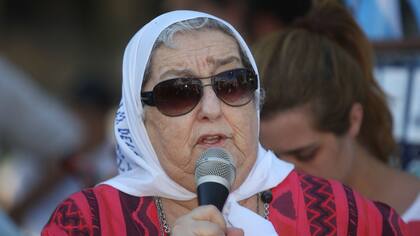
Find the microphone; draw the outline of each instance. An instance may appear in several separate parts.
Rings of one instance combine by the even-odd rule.
[[[216,206],[221,212],[229,194],[231,186],[234,181],[236,173],[236,169],[231,156],[225,149],[212,147],[204,151],[196,162],[195,171],[195,176],[197,191],[199,205],[208,205],[210,204]]]

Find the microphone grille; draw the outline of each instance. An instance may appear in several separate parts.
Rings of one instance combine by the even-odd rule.
[[[224,179],[228,182],[230,186],[228,188],[233,184],[235,178],[236,170],[231,154],[224,149],[220,148],[209,148],[202,153],[200,157],[196,162],[195,177],[197,184],[200,178],[205,176],[209,176],[209,175],[222,177]]]

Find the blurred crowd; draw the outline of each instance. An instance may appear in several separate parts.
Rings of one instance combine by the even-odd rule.
[[[64,197],[85,187],[92,186],[116,174],[117,170],[114,154],[113,119],[120,95],[121,59],[125,40],[145,22],[162,12],[179,9],[188,9],[208,12],[228,21],[235,26],[250,44],[262,37],[286,27],[296,18],[305,14],[310,6],[310,0],[283,1],[267,0],[162,0],[158,1],[110,0],[100,2],[91,0],[59,1],[0,0],[0,228],[0,235],[38,235],[54,208]],[[385,92],[395,96],[390,98],[390,104],[397,128],[394,132],[401,146],[401,166],[420,176],[420,110],[413,110],[412,118],[397,118],[401,116],[410,116],[408,106],[415,107],[420,101],[419,93],[407,92],[410,87],[420,86],[420,72],[416,74],[416,69],[420,67],[420,0],[371,0],[367,1],[341,0],[342,4],[349,9],[375,47],[378,79]],[[394,70],[388,71],[402,64],[409,67],[409,75],[399,74]],[[404,123],[405,119],[412,119],[414,125],[412,129]],[[402,86],[399,76],[408,77]],[[401,91],[394,91],[404,85]]]

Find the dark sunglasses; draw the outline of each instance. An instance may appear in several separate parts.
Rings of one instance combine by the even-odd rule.
[[[252,70],[242,68],[240,69],[228,70],[212,76],[201,78],[176,78],[163,81],[157,84],[153,89],[153,91],[143,92],[141,94],[141,99],[144,104],[151,106],[156,106],[159,111],[165,115],[174,117],[186,114],[193,110],[200,101],[203,94],[203,87],[211,85],[217,97],[226,104],[235,107],[246,105],[248,103],[253,99],[254,92],[257,88],[258,84],[258,80],[256,75]],[[201,79],[211,78],[211,84],[203,85]]]

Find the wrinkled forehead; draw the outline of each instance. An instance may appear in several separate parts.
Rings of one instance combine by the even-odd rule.
[[[160,38],[157,44],[154,48],[151,55],[145,72],[143,85],[153,79],[164,77],[165,78],[173,76],[199,76],[198,71],[206,68],[208,72],[215,73],[218,68],[228,67],[230,65],[243,66],[250,67],[249,64],[240,49],[237,41],[234,37],[218,29],[200,28],[188,32],[176,31],[172,38],[162,42]],[[205,76],[208,74],[203,74],[200,76]]]
[[[193,60],[197,60],[194,64],[203,64],[198,61],[206,62],[206,64],[215,66],[230,57],[239,58],[238,62],[242,62],[245,57],[240,49],[241,48],[237,39],[229,28],[221,22],[211,18],[205,17],[197,17],[176,22],[163,29],[155,41],[151,51],[146,66],[143,81],[143,86],[150,80],[152,71],[158,70],[159,71],[166,70],[173,71],[176,67],[177,72],[184,71],[184,74],[193,74],[190,67]]]

